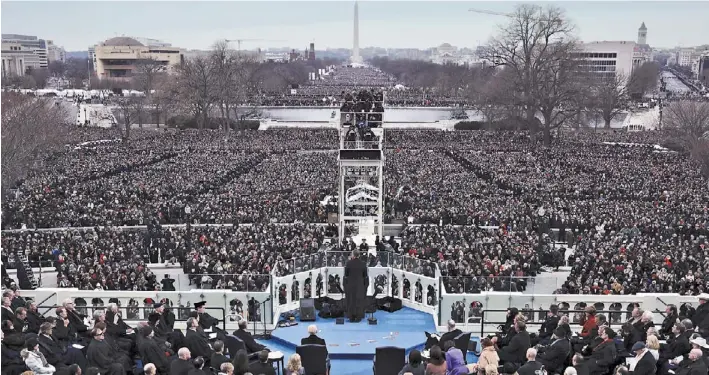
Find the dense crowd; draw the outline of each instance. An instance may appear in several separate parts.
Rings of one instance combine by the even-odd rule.
[[[125,320],[136,320],[137,316],[131,316],[131,306],[122,306],[117,297],[105,306],[94,306],[91,313],[79,306],[80,298],[63,300],[48,317],[38,311],[37,303],[26,301],[16,289],[6,289],[2,296],[2,331],[0,336],[2,349],[2,375],[46,374],[67,375],[125,375],[129,374],[160,375],[218,375],[275,374],[268,348],[257,342],[247,328],[246,319],[239,322],[238,329],[229,334],[218,327],[219,320],[211,316],[206,310],[204,300],[186,308],[187,317],[177,317],[169,300],[147,302],[146,319],[131,327]],[[302,374],[301,357],[293,356],[287,363],[288,375]]]
[[[709,193],[697,167],[683,155],[658,148],[629,143],[657,144],[662,140],[656,133],[561,133],[548,149],[526,133],[410,131],[386,131],[385,215],[386,222],[435,225],[424,229],[411,227],[403,233],[400,251],[426,261],[445,260],[442,270],[450,279],[446,285],[452,290],[508,290],[508,284],[498,284],[508,276],[534,276],[542,266],[557,266],[560,260],[548,244],[552,239],[578,246],[570,278],[558,292],[571,293],[629,293],[663,291],[697,294],[709,290],[709,274],[706,269],[709,210]],[[196,236],[203,224],[325,224],[336,206],[332,204],[337,192],[336,130],[277,130],[240,132],[136,130],[129,142],[97,142],[102,139],[113,139],[111,130],[82,130],[72,145],[45,158],[3,201],[3,229],[183,224],[191,222]],[[184,229],[126,231],[88,228],[77,231],[68,230],[3,232],[3,258],[12,260],[17,251],[28,253],[30,260],[58,262],[64,285],[89,288],[99,283],[106,288],[152,289],[158,286],[145,268],[125,258],[129,252],[148,258],[158,250],[162,260],[187,254]],[[249,272],[260,275],[273,268],[282,247],[302,246],[274,240],[290,236],[287,227],[274,226],[258,245],[274,244],[276,250],[261,254],[260,265]],[[204,253],[208,273],[225,273],[225,267],[211,264],[219,250]],[[323,240],[318,228],[308,226],[308,233],[320,247]],[[459,229],[455,225],[499,227],[497,231],[479,232],[473,227]],[[225,251],[240,253],[246,243],[235,243]],[[212,246],[193,240],[193,251]]]
[[[402,84],[397,82],[395,78],[377,69],[368,67],[336,66],[320,79],[309,82],[296,88],[289,87],[280,92],[264,92],[251,99],[250,105],[275,106],[302,106],[339,107],[344,93],[348,93],[373,89],[383,89],[385,93],[387,106],[400,107],[412,106],[417,107],[453,107],[465,105],[465,99],[441,94],[435,90],[419,88],[409,88]]]

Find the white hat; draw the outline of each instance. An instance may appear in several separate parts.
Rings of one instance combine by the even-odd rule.
[[[690,341],[690,343],[697,345],[704,348],[709,348],[709,344],[707,344],[707,342],[705,338],[701,337],[698,337]]]

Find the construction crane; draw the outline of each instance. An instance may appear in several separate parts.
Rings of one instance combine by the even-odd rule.
[[[513,17],[513,14],[501,12],[492,11],[479,9],[472,8],[467,11],[471,12],[484,14],[495,15],[510,17]]]
[[[226,43],[237,42],[237,50],[241,51],[241,43],[244,42],[255,42],[253,41],[262,42],[286,42],[283,40],[277,40],[257,39],[236,39],[228,40],[230,39],[225,39]]]

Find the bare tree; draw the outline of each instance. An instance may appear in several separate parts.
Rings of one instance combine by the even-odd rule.
[[[701,101],[688,100],[684,100],[667,104],[664,109],[663,126],[663,130],[667,132],[669,136],[678,141],[680,145],[690,152],[691,156],[699,163],[705,176],[709,177],[709,103]]]
[[[186,60],[178,69],[178,74],[176,78],[176,89],[179,93],[180,99],[184,104],[186,109],[193,115],[197,117],[198,127],[203,128],[207,125],[210,112],[213,107],[218,101],[218,93],[217,86],[215,82],[218,78],[212,58],[208,57],[199,56],[192,59]]]
[[[635,98],[641,98],[646,94],[652,91],[658,86],[660,71],[659,65],[655,62],[646,62],[633,70],[629,78],[628,87],[628,94]]]
[[[210,57],[214,66],[214,74],[219,78],[215,80],[217,101],[222,121],[222,127],[225,131],[229,129],[230,119],[230,106],[239,104],[237,99],[239,88],[238,89],[240,70],[241,56],[230,49],[227,41],[220,41],[214,44]]]
[[[532,129],[536,115],[540,113],[543,119],[542,126],[544,143],[548,145],[551,140],[551,132],[577,113],[578,95],[583,90],[578,81],[578,73],[579,61],[576,56],[577,48],[573,27],[560,8],[550,7],[545,9],[539,6],[526,4],[518,7],[512,15],[508,24],[502,27],[498,36],[491,39],[486,48],[486,59],[512,73],[519,103],[525,110],[526,119]]]
[[[167,68],[165,64],[153,58],[147,58],[136,61],[133,78],[134,86],[137,90],[143,91],[148,99],[150,98],[155,87],[156,83],[160,76],[167,73]]]
[[[60,77],[64,75],[66,71],[66,66],[65,62],[57,60],[53,61],[48,64],[48,71],[51,75]]]
[[[590,83],[588,92],[590,97],[589,103],[587,106],[590,111],[598,115],[598,117],[604,121],[604,128],[610,129],[612,120],[622,113],[630,110],[630,100],[628,90],[630,83],[625,75],[617,73],[609,76],[603,75],[589,78]]]
[[[2,194],[3,198],[16,181],[24,177],[34,162],[44,154],[62,145],[65,137],[70,132],[68,113],[60,106],[54,105],[54,101],[41,98],[37,98],[16,93],[2,93],[2,118],[1,125],[2,143],[1,147],[2,163]]]
[[[71,58],[66,60],[65,64],[66,66],[65,77],[70,81],[72,88],[84,88],[84,81],[89,79],[89,59]]]
[[[686,145],[690,145],[697,140],[709,137],[709,103],[703,101],[683,100],[682,101],[672,102],[664,106],[663,128],[671,134],[682,141]]]
[[[113,111],[116,122],[116,126],[121,134],[122,138],[126,141],[130,139],[130,130],[133,124],[137,124],[138,120],[136,110],[136,97],[130,96],[122,96],[124,97],[119,97],[115,100],[116,106]]]

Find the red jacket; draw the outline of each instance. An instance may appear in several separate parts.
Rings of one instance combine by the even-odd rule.
[[[595,316],[589,316],[587,320],[584,322],[581,333],[580,334],[581,337],[586,337],[590,334],[593,329],[597,327],[596,318]]]

